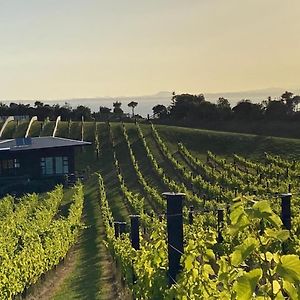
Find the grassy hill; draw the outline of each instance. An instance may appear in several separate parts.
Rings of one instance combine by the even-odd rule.
[[[300,157],[300,139],[295,139],[246,134],[208,130],[187,128],[181,127],[162,125],[156,125],[156,127],[165,141],[172,150],[176,151],[179,140],[186,145],[193,153],[201,155],[208,150],[215,152],[217,154],[227,156],[235,153],[259,159],[263,157],[263,152],[268,152],[284,156],[288,159],[296,159]],[[60,137],[76,139],[81,139],[81,122],[59,122],[56,136]],[[29,122],[22,122],[18,123],[12,120],[7,126],[3,133],[3,138],[11,138],[24,136]],[[52,121],[46,123],[42,130],[41,128],[42,122],[36,121],[31,126],[29,136],[47,136],[52,135],[55,123]],[[94,139],[94,122],[84,122],[84,139],[90,141]],[[150,133],[150,126],[142,124],[142,129],[145,131],[146,135]],[[129,132],[134,131],[135,125],[130,123],[127,125]],[[105,123],[99,123],[100,132],[105,130]],[[117,128],[121,125],[118,123],[112,123],[112,128]]]
[[[180,141],[185,144],[188,148],[196,153],[202,153],[208,150],[212,151],[220,155],[230,155],[233,153],[244,155],[253,158],[262,158],[265,151],[278,155],[282,155],[288,159],[300,159],[300,140],[296,139],[282,138],[276,137],[245,134],[196,129],[177,127],[158,125],[157,128],[163,138],[169,142],[170,146],[174,147],[175,144]]]

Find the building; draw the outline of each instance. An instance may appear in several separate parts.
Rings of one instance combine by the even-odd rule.
[[[88,142],[55,137],[34,137],[32,138],[21,138],[4,140],[0,141],[0,182],[3,187],[3,184],[14,185],[19,181],[25,182],[38,181],[42,179],[46,180],[52,179],[52,182],[61,182],[65,175],[71,174],[75,172],[75,148],[92,144]]]

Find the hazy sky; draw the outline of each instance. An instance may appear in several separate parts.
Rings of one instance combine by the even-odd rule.
[[[0,0],[0,99],[60,98],[134,95],[152,94],[163,90],[194,93],[235,91],[273,87],[300,87],[300,0],[117,0]]]

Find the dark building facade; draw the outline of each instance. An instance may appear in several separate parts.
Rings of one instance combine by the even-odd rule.
[[[75,160],[74,158],[75,148],[82,146],[89,145],[92,143],[75,140],[53,137],[37,137],[35,138],[25,138],[0,141],[0,181],[21,178],[32,180],[54,177],[62,177],[68,174],[74,173],[75,169]]]

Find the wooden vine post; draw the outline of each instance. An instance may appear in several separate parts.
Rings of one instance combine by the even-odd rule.
[[[282,194],[281,197],[281,218],[284,228],[288,230],[291,230],[291,198],[292,194],[290,193],[286,194]]]
[[[140,216],[138,215],[132,215],[130,216],[131,226],[131,242],[132,246],[135,250],[139,250],[140,248],[140,238],[139,234],[140,220]]]
[[[126,231],[126,222],[119,222],[119,229],[120,235],[124,234]]]
[[[183,199],[186,194],[180,193],[163,193],[167,200],[167,223],[168,245],[168,260],[169,264],[168,273],[169,285],[176,283],[176,275],[181,271],[180,260],[181,256],[184,250],[183,245],[183,218],[182,211]]]
[[[286,194],[282,194],[281,197],[281,218],[283,225],[286,230],[291,230],[291,198],[292,194],[290,193]],[[283,242],[282,245],[282,250],[284,254],[287,254],[288,250],[288,244],[287,242]]]
[[[120,235],[120,229],[119,222],[114,222],[114,226],[115,238],[118,238]]]
[[[130,215],[131,228],[131,232],[130,237],[131,235],[131,242],[132,246],[135,250],[139,250],[140,248],[140,237],[139,233],[140,221],[140,216],[138,215]],[[137,279],[136,275],[134,271],[134,267],[132,265],[132,280],[133,284],[135,284]]]

